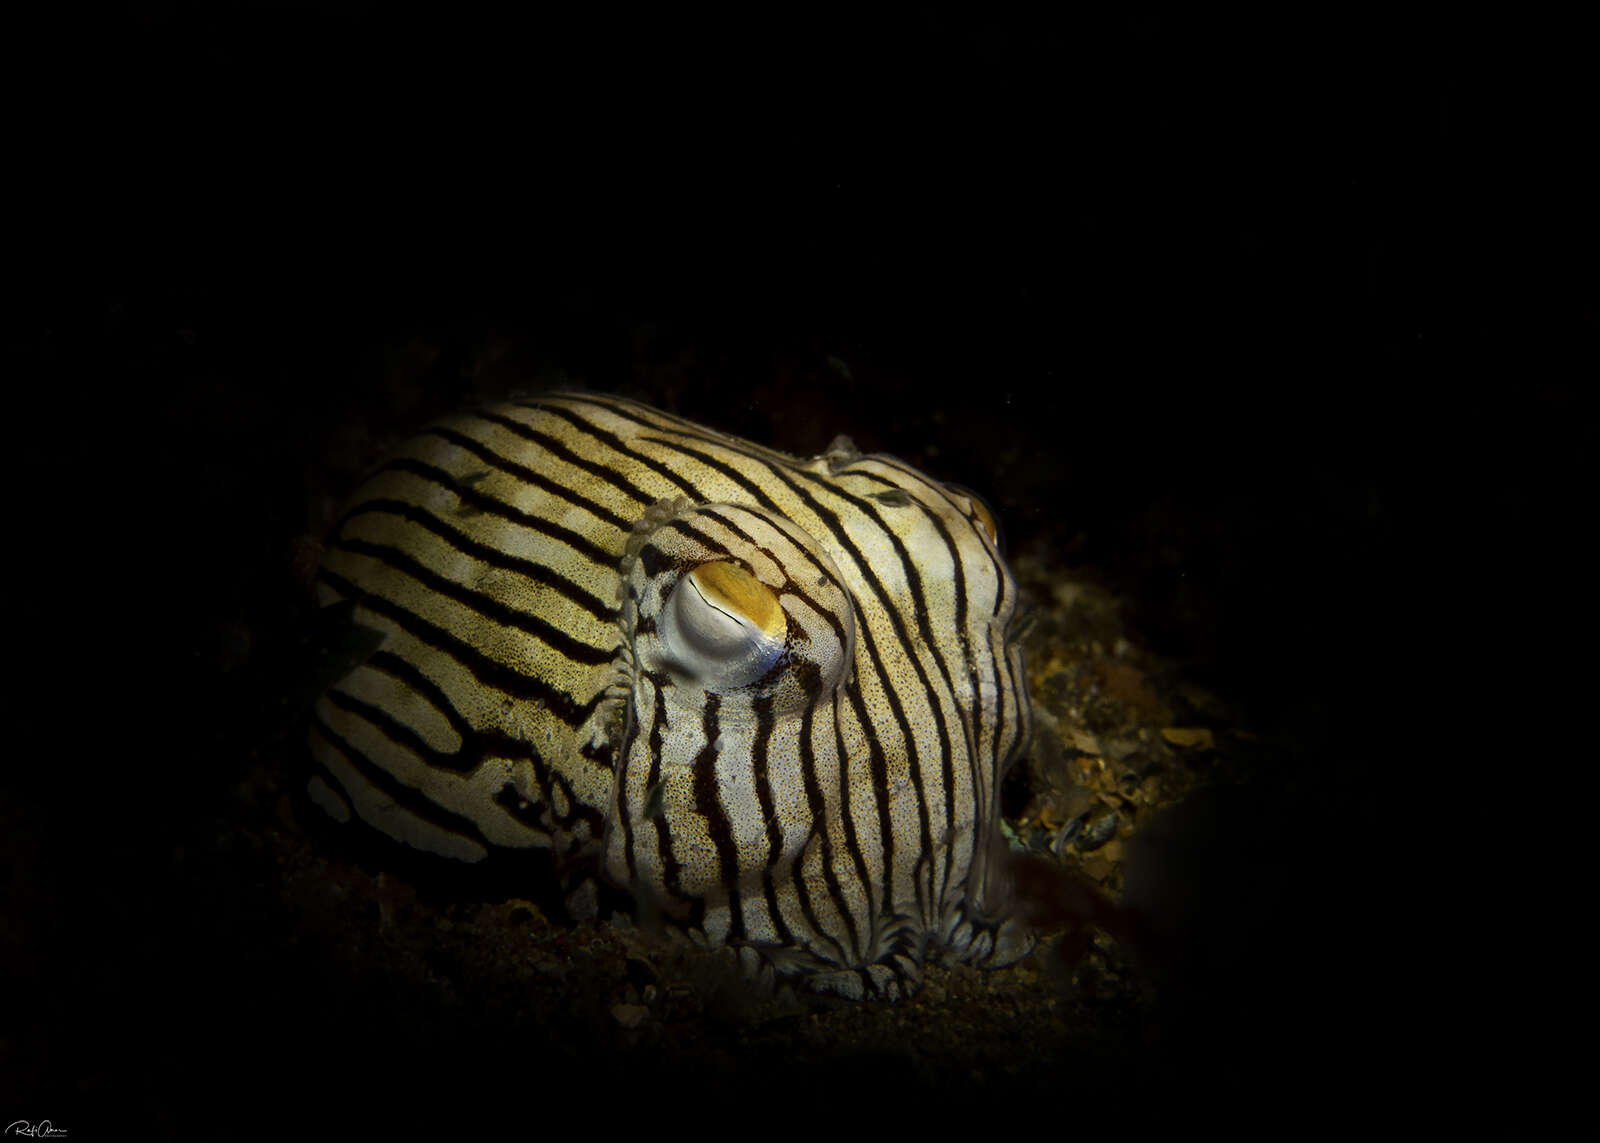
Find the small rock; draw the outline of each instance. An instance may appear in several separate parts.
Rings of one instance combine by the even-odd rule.
[[[1173,745],[1181,747],[1198,747],[1204,750],[1213,749],[1213,735],[1209,728],[1191,728],[1165,727],[1160,732],[1163,738]]]
[[[637,1028],[649,1015],[649,1010],[646,1006],[639,1004],[619,1003],[611,1008],[611,1014],[622,1027],[629,1029]]]

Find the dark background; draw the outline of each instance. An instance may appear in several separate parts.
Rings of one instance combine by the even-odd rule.
[[[1295,930],[1327,929],[1328,951],[1270,978],[1355,976],[1352,1056],[1320,1044],[1317,1061],[1366,1059],[1449,970],[1449,954],[1403,952],[1437,914],[1475,934],[1451,893],[1494,895],[1482,863],[1465,872],[1434,830],[1488,783],[1530,764],[1490,732],[1543,733],[1531,711],[1569,688],[1550,635],[1573,628],[1594,431],[1595,309],[1592,192],[1580,160],[1594,140],[1589,90],[1563,52],[1568,31],[1323,15],[1264,24],[1142,7],[1024,18],[796,13],[787,22],[554,17],[519,24],[397,15],[372,7],[150,5],[37,29],[12,140],[12,394],[13,554],[31,588],[14,599],[34,681],[7,769],[9,1017],[5,1114],[83,1122],[131,1106],[171,1131],[204,1086],[219,1116],[260,1076],[274,1108],[292,1107],[294,1044],[315,1026],[241,1027],[214,1043],[222,967],[206,962],[171,853],[207,829],[264,740],[281,741],[261,692],[287,673],[298,618],[293,549],[386,441],[467,399],[560,379],[628,393],[732,432],[806,454],[842,431],[984,493],[1011,544],[1111,587],[1139,640],[1299,747],[1292,763],[1331,792],[1285,860],[1289,884],[1340,889],[1326,907],[1291,888],[1278,903]],[[1238,1018],[1277,1002],[1264,984]]]

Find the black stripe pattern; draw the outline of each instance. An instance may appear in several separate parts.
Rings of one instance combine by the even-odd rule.
[[[861,455],[843,438],[822,456],[805,461],[716,433],[638,404],[595,394],[553,394],[450,418],[412,441],[359,491],[330,537],[318,585],[325,604],[354,604],[356,621],[383,634],[380,648],[319,700],[310,728],[318,801],[416,847],[472,862],[496,848],[548,847],[569,869],[586,860],[707,942],[733,944],[758,963],[841,995],[896,994],[914,984],[930,951],[993,966],[1020,958],[1032,939],[1004,910],[997,814],[999,781],[1030,733],[1020,648],[1008,641],[1017,599],[988,508],[967,492],[937,483],[891,457]]]

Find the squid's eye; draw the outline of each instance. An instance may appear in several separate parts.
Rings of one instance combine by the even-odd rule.
[[[997,547],[1003,549],[1002,534],[996,518],[989,506],[980,496],[963,486],[952,484],[945,486],[951,491],[968,500],[973,518],[984,530]]]
[[[789,624],[774,592],[746,569],[728,561],[704,563],[688,572],[672,590],[661,616],[658,635],[676,667],[710,689],[744,686],[764,676],[784,651]]]

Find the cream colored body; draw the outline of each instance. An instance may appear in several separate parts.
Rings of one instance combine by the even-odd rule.
[[[1017,599],[982,505],[886,456],[859,456],[845,442],[807,462],[720,435],[638,405],[594,395],[552,395],[451,418],[410,443],[360,490],[330,541],[319,587],[325,602],[356,599],[358,622],[384,632],[384,644],[317,704],[312,751],[362,818],[405,843],[471,861],[495,847],[551,847],[569,865],[597,851],[603,872],[707,939],[758,951],[768,963],[851,995],[915,979],[928,944],[969,959],[1004,963],[1027,949],[1027,935],[1000,915],[995,864],[998,780],[1029,733],[1020,651],[1006,641]]]

